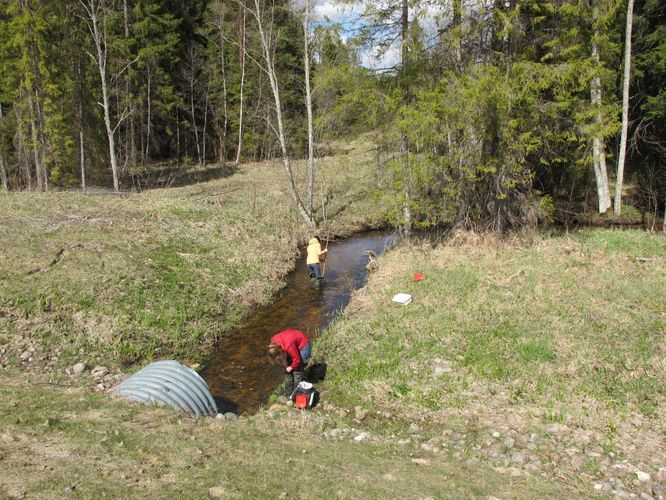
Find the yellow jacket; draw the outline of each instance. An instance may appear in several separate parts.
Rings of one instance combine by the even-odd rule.
[[[307,259],[306,261],[307,265],[319,263],[319,256],[326,252],[321,250],[321,246],[319,242],[315,237],[309,240],[307,248]]]

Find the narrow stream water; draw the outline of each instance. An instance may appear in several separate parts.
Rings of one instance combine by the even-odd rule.
[[[317,338],[318,333],[330,323],[337,313],[347,305],[352,291],[364,285],[367,278],[368,249],[379,256],[386,248],[395,243],[397,236],[387,232],[374,231],[357,234],[343,241],[329,243],[324,280],[319,284],[307,275],[304,249],[297,263],[296,270],[289,275],[286,286],[271,304],[253,311],[237,329],[222,340],[215,348],[201,375],[207,383],[217,403],[219,412],[245,413],[253,411],[263,404],[282,380],[281,368],[267,362],[266,349],[272,335],[286,328],[298,328],[307,333],[311,340]],[[313,345],[313,357],[317,355],[316,340]]]

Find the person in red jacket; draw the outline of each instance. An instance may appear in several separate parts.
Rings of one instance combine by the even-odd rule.
[[[295,329],[286,329],[274,335],[268,347],[268,355],[272,362],[279,364],[284,368],[284,374],[285,382],[284,393],[285,397],[289,398],[297,385],[303,380],[305,365],[311,355],[311,344],[307,336],[302,331]]]

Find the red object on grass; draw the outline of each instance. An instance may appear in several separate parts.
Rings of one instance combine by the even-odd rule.
[[[415,281],[420,281],[424,279],[426,275],[419,273],[412,275],[412,280]]]

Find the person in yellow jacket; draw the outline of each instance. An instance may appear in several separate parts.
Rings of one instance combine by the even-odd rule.
[[[322,279],[320,263],[320,256],[327,253],[327,249],[322,250],[319,238],[315,236],[309,240],[307,248],[307,258],[306,262],[309,270],[310,277],[314,277],[317,279]]]

